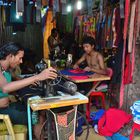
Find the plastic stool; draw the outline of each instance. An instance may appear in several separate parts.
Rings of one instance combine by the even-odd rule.
[[[133,140],[134,134],[135,129],[139,131],[140,131],[140,124],[138,124],[134,122],[132,127],[132,131],[130,135],[130,140]]]
[[[101,97],[102,101],[102,108],[105,109],[105,97],[103,92],[99,91],[98,92],[94,91],[90,93],[89,99],[89,103],[86,104],[86,116],[88,121],[90,122],[91,121],[90,116],[90,108],[92,103],[92,99],[95,97]]]

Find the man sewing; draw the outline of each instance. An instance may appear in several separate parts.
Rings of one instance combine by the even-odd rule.
[[[90,37],[91,36],[86,36],[85,38],[84,36],[83,43],[83,48],[85,52],[81,58],[75,63],[73,67],[74,69],[78,69],[80,68],[80,64],[84,62],[85,60],[87,64],[87,66],[83,68],[83,70],[93,72],[100,74],[107,74],[107,71],[105,66],[104,61],[102,54],[98,52],[95,50],[95,46],[96,46],[94,38]],[[93,83],[89,82],[91,83],[84,83],[78,84],[78,89],[81,91],[85,91],[82,93],[87,94],[93,87],[94,89],[93,84]]]

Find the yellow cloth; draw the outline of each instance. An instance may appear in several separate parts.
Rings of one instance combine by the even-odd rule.
[[[49,58],[49,51],[48,42],[48,38],[51,34],[51,31],[54,27],[54,22],[52,22],[53,18],[53,14],[52,10],[48,10],[46,19],[46,23],[44,33],[44,40],[43,47],[44,51],[43,49],[44,54],[44,58]]]

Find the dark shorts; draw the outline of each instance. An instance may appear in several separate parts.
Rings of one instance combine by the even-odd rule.
[[[20,124],[27,125],[27,119],[28,121],[27,116],[27,114],[26,107],[19,102],[14,102],[16,103],[11,103],[8,107],[4,108],[0,108],[0,114],[5,114],[9,115],[10,118],[12,123],[15,124]]]

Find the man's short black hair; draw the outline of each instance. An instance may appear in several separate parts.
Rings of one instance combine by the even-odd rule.
[[[96,46],[95,39],[94,38],[89,36],[85,36],[83,39],[82,44],[90,44],[92,47],[92,45]]]
[[[21,45],[21,44],[13,42],[10,42],[6,44],[1,47],[0,48],[0,60],[4,59],[3,60],[10,54],[15,55],[19,52],[17,51],[24,51],[24,49]]]

